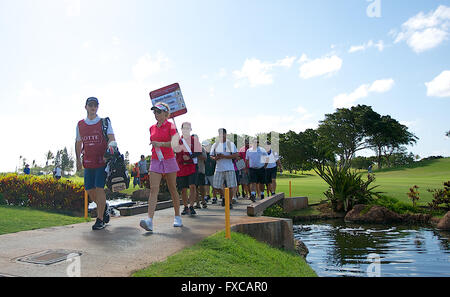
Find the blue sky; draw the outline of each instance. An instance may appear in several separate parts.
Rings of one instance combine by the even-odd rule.
[[[450,103],[450,1],[363,0],[329,1],[194,0],[190,1],[53,0],[27,1],[0,0],[0,82],[0,131],[3,140],[0,158],[0,171],[14,171],[21,155],[42,164],[47,150],[55,151],[66,146],[73,152],[76,122],[85,117],[84,103],[88,96],[97,96],[100,101],[99,116],[110,116],[121,152],[129,151],[133,162],[142,154],[150,154],[148,127],[154,122],[148,92],[175,82],[180,84],[188,109],[188,114],[175,118],[178,126],[184,121],[192,122],[193,131],[203,139],[215,136],[218,128],[225,127],[230,132],[252,134],[272,130],[285,133],[289,129],[299,132],[309,128],[316,128],[326,113],[332,113],[338,107],[366,104],[382,115],[388,114],[406,125],[419,139],[418,144],[407,149],[423,157],[439,154],[450,157],[450,139],[444,136],[450,128],[448,117]]]

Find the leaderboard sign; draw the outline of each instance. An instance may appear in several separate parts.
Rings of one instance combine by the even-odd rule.
[[[187,109],[184,100],[180,87],[178,83],[173,84],[150,92],[150,96],[153,106],[160,102],[166,103],[169,107],[171,112],[170,117],[171,118],[187,113]]]

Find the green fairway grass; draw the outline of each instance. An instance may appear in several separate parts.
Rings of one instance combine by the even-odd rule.
[[[374,171],[375,179],[374,185],[380,185],[375,191],[382,191],[387,196],[392,197],[404,202],[411,202],[406,194],[409,190],[409,188],[415,185],[419,186],[420,199],[417,205],[425,205],[433,199],[432,194],[427,191],[428,188],[443,188],[443,182],[450,180],[450,158],[440,159],[420,162],[414,166]],[[289,180],[292,184],[292,197],[308,196],[309,203],[315,203],[325,199],[324,193],[328,187],[324,181],[312,171],[304,175],[298,174],[290,174],[287,172],[283,175],[278,175],[277,184],[277,192],[284,192],[287,197],[289,197]],[[361,171],[366,175],[368,171]]]
[[[154,263],[147,268],[132,274],[136,277],[280,277],[284,276],[297,277],[313,277],[317,275],[309,266],[303,258],[293,253],[271,247],[269,245],[259,242],[253,238],[243,234],[232,232],[231,239],[226,239],[223,231],[206,238],[197,244],[171,256],[166,261]]]
[[[4,234],[50,227],[57,226],[68,225],[85,222],[85,219],[80,217],[75,217],[27,208],[14,206],[6,206],[2,205],[0,208],[0,235]]]

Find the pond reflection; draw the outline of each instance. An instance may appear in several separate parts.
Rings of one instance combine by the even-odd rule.
[[[379,264],[380,277],[408,276],[450,276],[450,248],[449,243],[450,233],[419,226],[399,226],[365,225],[350,224],[341,221],[330,221],[313,224],[294,225],[294,236],[305,243],[309,250],[306,260],[319,276],[368,276],[367,271],[373,268],[374,259],[372,257],[374,253]]]

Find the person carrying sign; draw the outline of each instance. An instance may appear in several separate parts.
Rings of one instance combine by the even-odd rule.
[[[106,174],[105,169],[106,165],[104,157],[105,152],[110,142],[115,141],[114,133],[108,118],[108,127],[106,133],[108,140],[106,138],[103,129],[103,120],[97,114],[99,103],[97,98],[93,97],[89,97],[86,101],[85,108],[87,112],[87,118],[78,122],[76,129],[76,142],[75,146],[76,156],[77,171],[84,167],[84,186],[89,196],[97,204],[97,218],[95,223],[92,227],[93,230],[104,229],[110,218],[109,209],[106,203],[106,195],[104,189],[106,178]],[[81,153],[83,154],[81,160]]]
[[[168,121],[170,114],[170,109],[168,105],[164,103],[159,103],[152,107],[157,123],[150,127],[150,139],[152,147],[152,157],[150,165],[150,192],[148,210],[148,218],[140,221],[140,226],[147,231],[153,231],[153,218],[157,203],[157,198],[159,191],[161,179],[165,177],[173,203],[175,215],[173,227],[182,227],[182,222],[180,214],[180,200],[176,185],[176,179],[179,168],[176,161],[173,148],[178,146],[179,137],[174,124]]]

